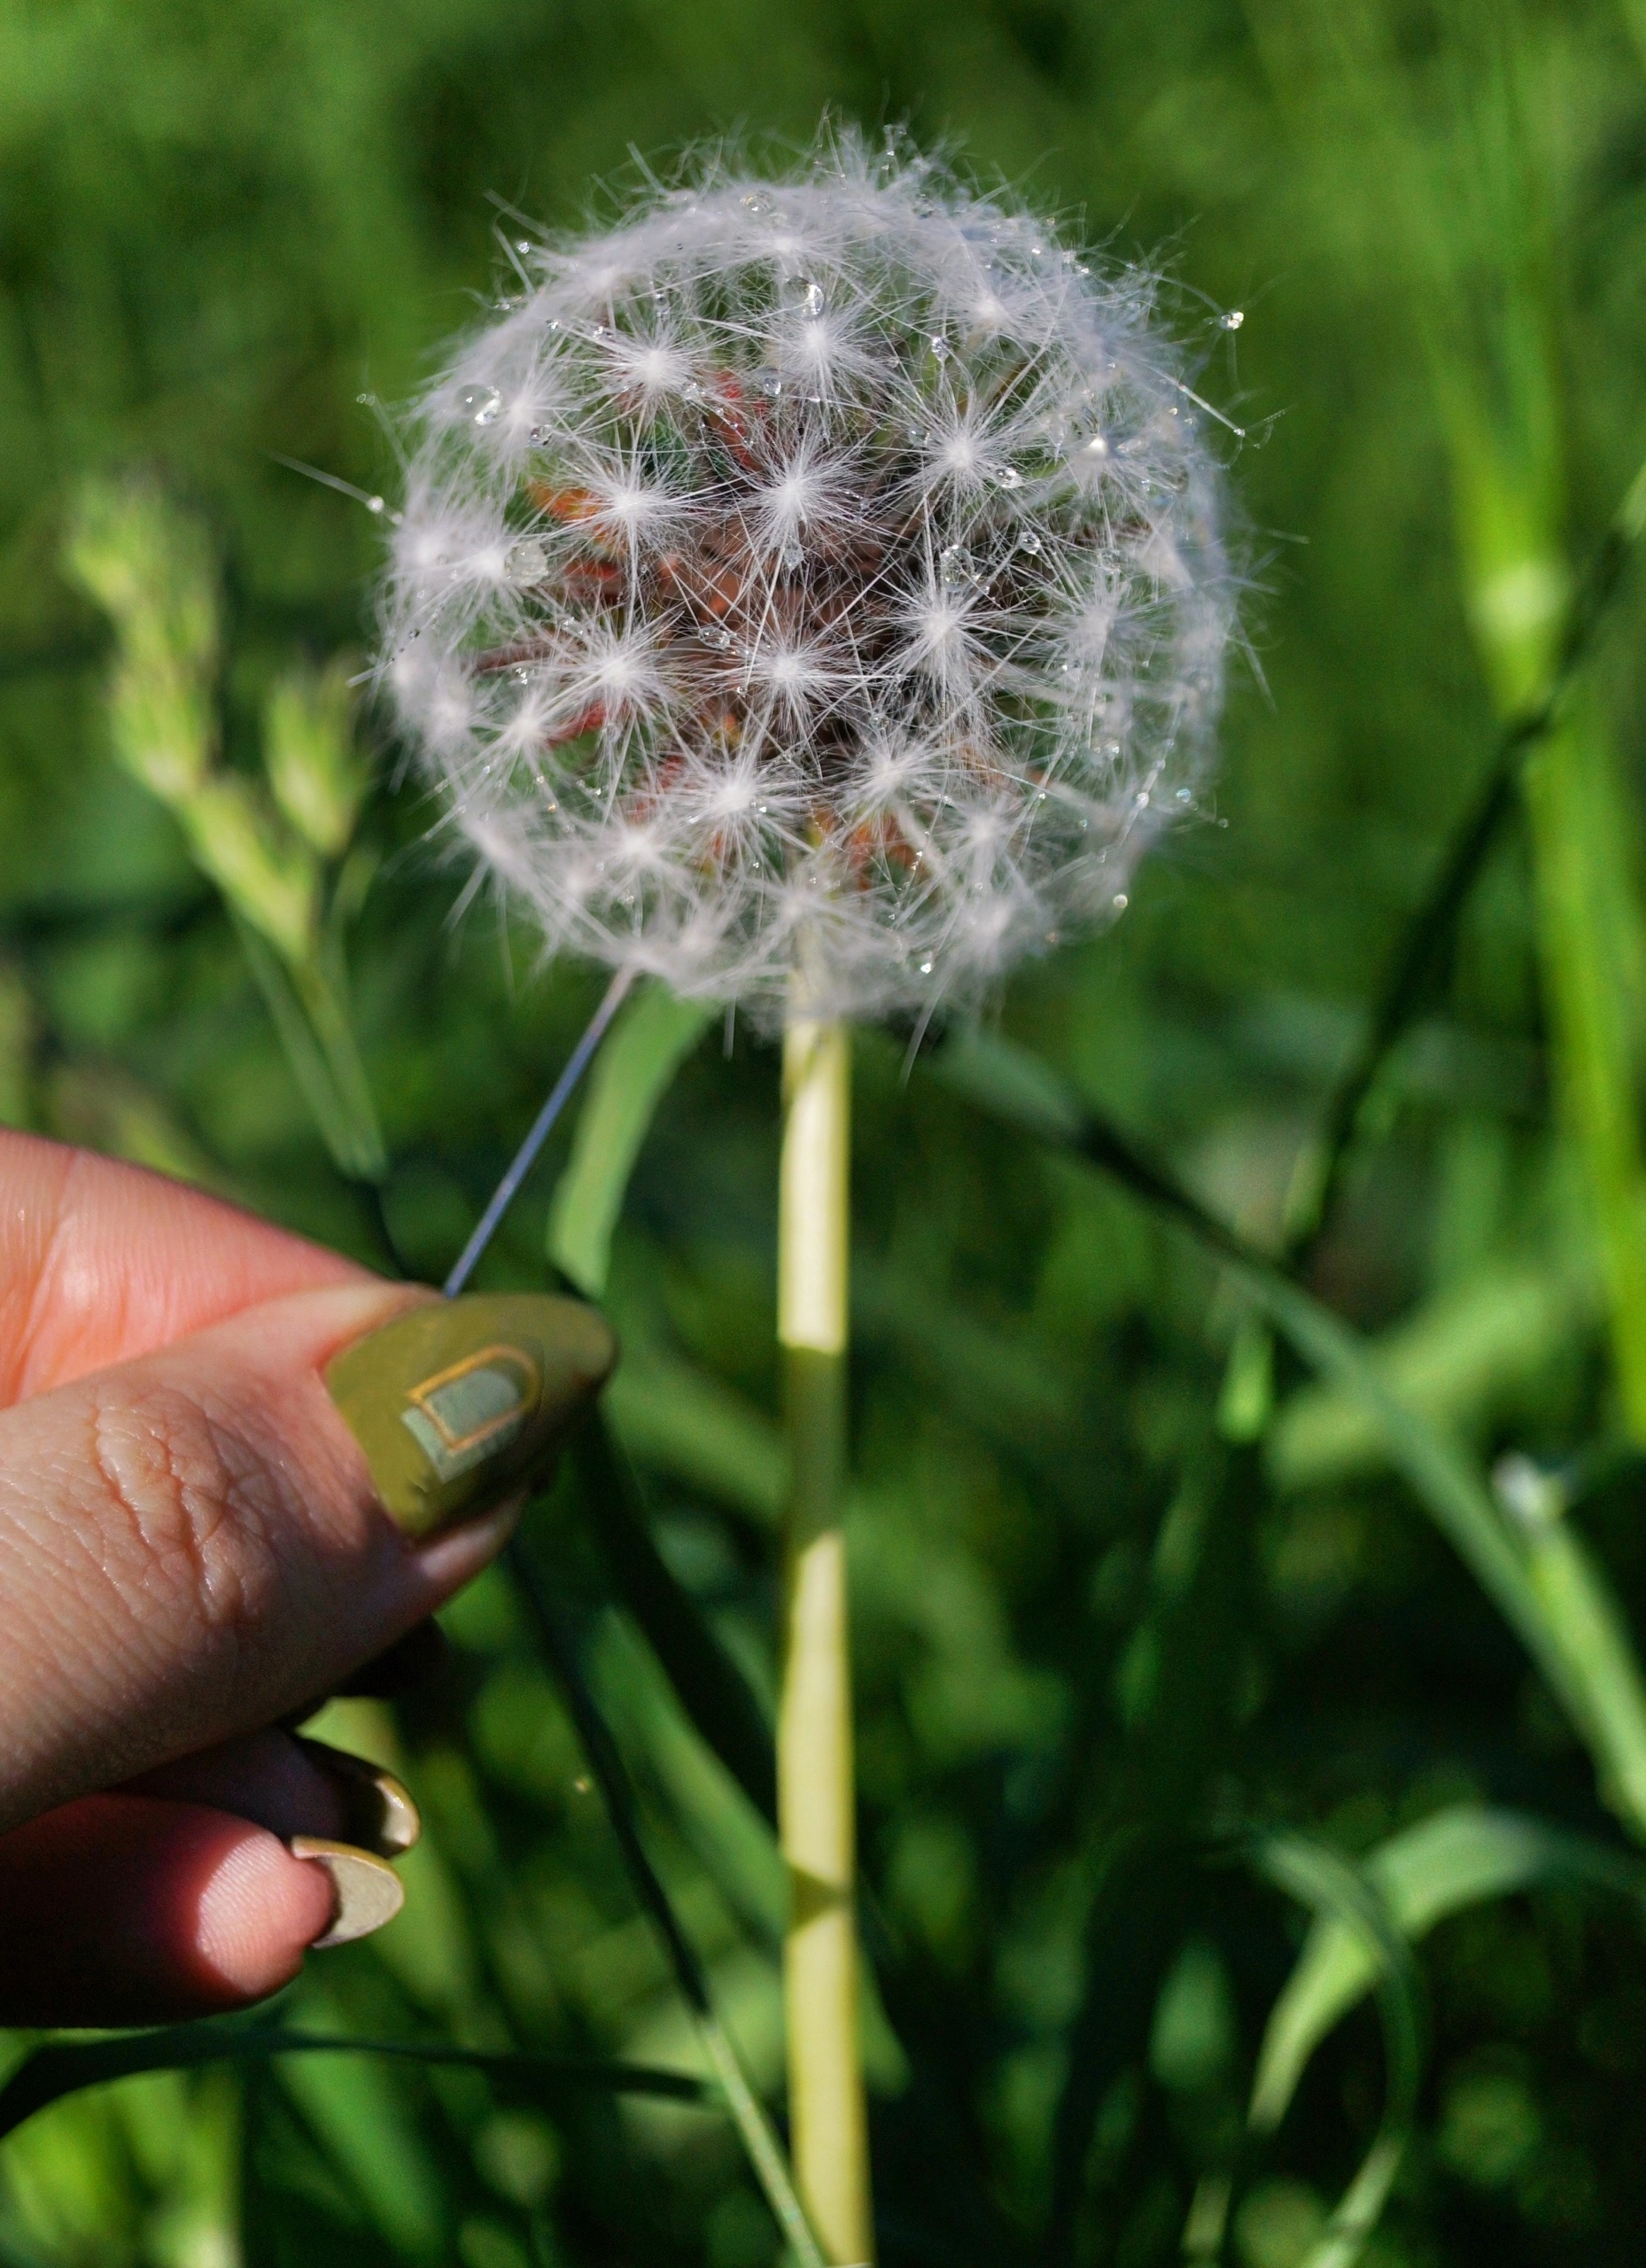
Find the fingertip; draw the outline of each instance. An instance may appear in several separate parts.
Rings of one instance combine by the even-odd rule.
[[[229,1820],[229,1834],[220,1837],[220,1848],[199,1889],[192,1953],[202,1974],[219,1984],[233,2005],[260,2000],[280,1989],[299,1972],[307,1949],[330,1928],[336,1899],[334,1889],[323,1868],[293,1856],[271,1832]]]
[[[325,1868],[297,1859],[272,1832],[205,1806],[125,1794],[83,1798],[0,1838],[0,2024],[50,2027],[118,2026],[175,2021],[237,2009],[280,1989],[299,1971],[307,1951],[332,1924],[337,1895]]]

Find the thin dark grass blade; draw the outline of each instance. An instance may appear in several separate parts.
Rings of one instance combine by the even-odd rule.
[[[1590,1744],[1607,1797],[1628,1809],[1628,1791],[1646,1784],[1646,1728],[1631,1694],[1605,1688],[1585,1649],[1572,1643],[1570,1620],[1558,1628],[1520,1549],[1472,1462],[1459,1446],[1393,1394],[1357,1332],[1284,1271],[1212,1216],[1095,1113],[1056,1074],[1019,1048],[974,1035],[944,1047],[935,1060],[945,1081],[987,1112],[1100,1168],[1185,1230],[1217,1260],[1313,1369],[1346,1386],[1376,1418],[1390,1460],[1518,1635],[1573,1724]]]
[[[1560,650],[1547,690],[1535,706],[1505,729],[1474,804],[1461,823],[1426,897],[1412,917],[1389,959],[1364,1039],[1345,1072],[1324,1113],[1312,1185],[1300,1200],[1285,1254],[1288,1267],[1305,1270],[1332,1215],[1363,1106],[1395,1044],[1434,991],[1443,983],[1462,913],[1515,801],[1522,765],[1558,720],[1573,682],[1622,586],[1624,573],[1646,524],[1646,470],[1644,465],[1632,483],[1588,566],[1572,606]]]
[[[775,1758],[772,1736],[751,1691],[710,1629],[696,1603],[670,1571],[643,1520],[621,1452],[599,1420],[584,1428],[571,1451],[586,1513],[609,1565],[617,1590],[656,1654],[693,1725],[767,1821],[776,1821]]]
[[[1184,1832],[1207,1816],[1207,1797],[1227,1770],[1239,1720],[1236,1700],[1245,1635],[1249,1630],[1254,1506],[1262,1487],[1255,1447],[1213,1440],[1187,1466],[1164,1518],[1178,1537],[1169,1580],[1161,1580],[1137,1630],[1149,1635],[1158,1666],[1147,1710],[1130,1729],[1122,1799],[1130,1823],[1115,1831],[1085,1929],[1087,1987],[1069,2032],[1069,2063],[1055,2115],[1052,2215],[1045,2256],[1055,2263],[1082,2259],[1085,2243],[1113,2241],[1118,2232],[1086,2229],[1086,2218],[1102,2206],[1088,2195],[1092,2135],[1103,2101],[1122,2073],[1142,2060],[1161,1977],[1190,1925],[1228,1891],[1207,1882],[1199,1862],[1207,1852]]]
[[[1161,1977],[1181,1939],[1192,1907],[1194,1850],[1184,1838],[1156,1825],[1133,1823],[1114,1836],[1086,1924],[1087,1984],[1068,2035],[1069,2070],[1056,2108],[1053,2148],[1053,2197],[1043,2256],[1049,2264],[1072,2264],[1080,2255],[1086,2169],[1094,2124],[1105,2100],[1123,2072],[1143,2060]]]
[[[947,1038],[926,1059],[944,1084],[990,1115],[1023,1128],[1048,1145],[1077,1155],[1182,1225],[1220,1256],[1244,1266],[1275,1272],[1277,1264],[1206,1208],[1122,1133],[1092,1109],[1059,1075],[1028,1052],[1011,1044],[971,1033]]]
[[[479,2052],[439,2044],[312,2034],[280,2026],[220,2026],[198,2022],[113,2039],[49,2043],[35,2049],[0,2090],[0,2139],[50,2105],[80,2090],[147,2072],[299,2054],[367,2054],[432,2065],[475,2069],[495,2079],[651,2096],[721,2108],[718,2090],[696,2076],[641,2065],[549,2054]]]
[[[549,1661],[562,1685],[585,1755],[598,1784],[634,1891],[664,1941],[679,1991],[688,2005],[754,2173],[801,2268],[826,2268],[823,2256],[802,2206],[780,2144],[715,2012],[705,1973],[643,1845],[633,1794],[613,1736],[584,1675],[574,1637],[517,1535],[508,1548],[509,1563]]]

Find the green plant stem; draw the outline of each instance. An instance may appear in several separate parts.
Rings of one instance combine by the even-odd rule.
[[[784,1060],[784,1131],[780,1192],[778,1298],[793,1477],[787,1535],[783,1663],[778,1730],[778,1814],[790,1901],[784,1968],[790,2125],[797,2182],[831,2263],[867,2264],[873,2256],[866,2121],[860,2050],[858,1955],[854,1904],[855,1805],[846,1567],[842,1512],[845,1464],[850,1071],[850,1037],[843,1025],[795,1018],[787,1035]]]
[[[251,924],[237,914],[236,925],[246,958],[268,1007],[286,1057],[338,1169],[351,1180],[377,1184],[387,1177],[387,1156],[346,1000],[318,955],[301,966],[291,966]]]
[[[293,982],[318,1040],[349,1130],[355,1177],[378,1183],[387,1177],[388,1161],[370,1086],[361,1058],[348,1002],[339,952],[336,969],[326,966],[329,955],[317,954],[311,963],[292,968]]]
[[[1570,1137],[1580,1159],[1607,1300],[1624,1430],[1638,1443],[1646,1443],[1646,1174],[1635,1091],[1636,1040],[1628,994],[1628,940],[1611,912],[1626,905],[1633,881],[1619,870],[1621,800],[1604,730],[1587,705],[1546,740],[1526,773],[1526,796],[1533,847],[1540,948],[1554,1035],[1558,1098]]]

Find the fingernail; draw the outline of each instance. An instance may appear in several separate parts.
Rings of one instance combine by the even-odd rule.
[[[316,1768],[326,1774],[341,1801],[343,1814],[338,1839],[385,1860],[393,1858],[414,1847],[421,1837],[421,1817],[410,1793],[393,1774],[367,1759],[311,1739],[299,1738],[297,1744]]]
[[[378,1495],[390,1514],[410,1536],[424,1537],[491,1503],[550,1459],[589,1409],[617,1359],[617,1342],[603,1317],[582,1302],[542,1295],[475,1295],[415,1307],[336,1355],[324,1372],[329,1392],[366,1456]]]
[[[343,1842],[307,1836],[294,1836],[286,1844],[293,1857],[320,1864],[330,1876],[334,1895],[333,1916],[326,1932],[311,1942],[311,1950],[322,1950],[358,1939],[385,1925],[401,1908],[406,1896],[403,1884],[392,1868],[367,1852]]]

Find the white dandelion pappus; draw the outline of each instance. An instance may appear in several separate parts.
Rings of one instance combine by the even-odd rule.
[[[782,1021],[803,963],[811,1014],[870,1015],[974,1000],[1016,959],[1114,916],[1149,842],[1193,800],[1208,762],[1233,615],[1233,581],[1220,532],[1222,480],[1141,268],[1082,265],[1044,221],[964,187],[930,161],[881,157],[841,136],[787,180],[749,179],[719,164],[684,188],[657,190],[613,229],[524,256],[529,290],[466,344],[420,405],[386,599],[384,668],[402,723],[482,864],[536,915],[549,947],[664,979],[680,994],[741,1002],[766,1026]]]

